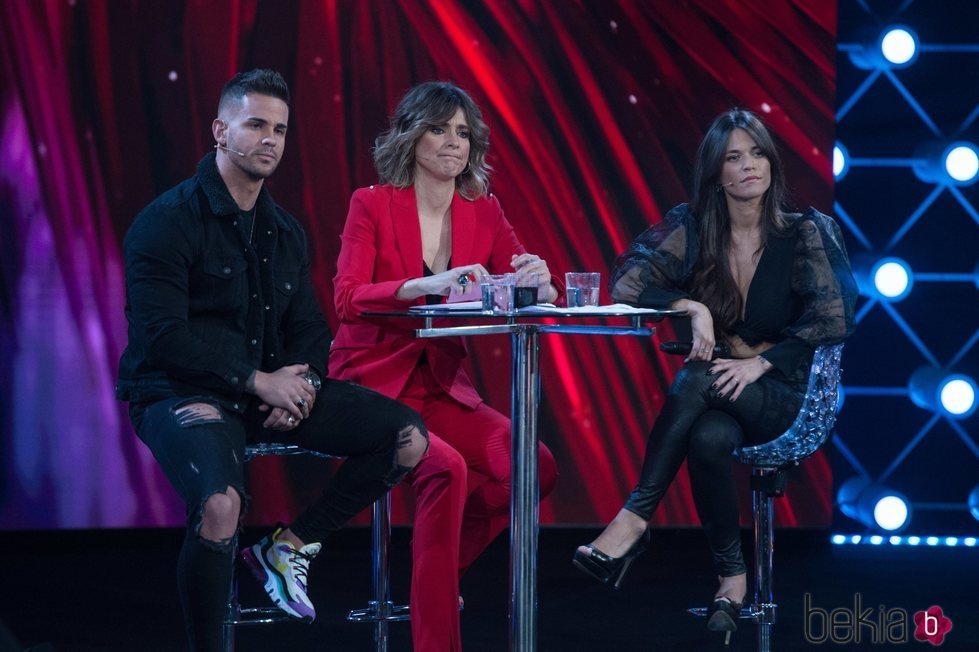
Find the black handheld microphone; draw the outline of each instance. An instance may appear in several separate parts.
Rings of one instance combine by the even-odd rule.
[[[246,155],[239,151],[230,148],[220,143],[216,143],[214,147],[215,149],[219,149],[224,150],[228,152],[236,154],[241,157],[245,157]]]
[[[685,355],[690,355],[692,348],[692,342],[682,342],[670,341],[660,343],[659,347],[661,351],[668,354]],[[726,358],[730,357],[730,348],[724,344],[718,344],[713,347],[713,357]]]

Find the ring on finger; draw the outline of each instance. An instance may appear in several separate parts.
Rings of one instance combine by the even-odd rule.
[[[287,419],[287,422],[291,425],[296,423],[296,421],[295,417],[291,416],[290,415]]]
[[[296,402],[297,407],[302,408],[306,406],[306,400],[301,398]]]

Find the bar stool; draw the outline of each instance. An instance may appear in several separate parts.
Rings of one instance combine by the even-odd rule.
[[[757,625],[757,652],[771,652],[773,631],[777,609],[773,594],[773,510],[774,498],[783,496],[785,487],[785,470],[799,466],[800,461],[816,452],[827,440],[835,423],[843,344],[818,347],[814,354],[807,390],[800,411],[787,431],[772,441],[759,445],[735,449],[734,455],[740,462],[752,465],[751,486],[752,490],[755,545],[755,589],[753,603],[741,609],[740,620],[753,620]],[[699,617],[706,617],[707,608],[692,608],[687,612]]]
[[[410,620],[410,608],[406,605],[394,605],[391,599],[389,557],[389,544],[391,531],[390,516],[390,493],[387,493],[372,504],[372,597],[366,608],[349,611],[347,621],[373,623],[373,633],[376,652],[387,652],[389,640],[388,622]],[[254,625],[284,622],[297,622],[276,607],[242,608],[238,599],[238,586],[237,563],[232,565],[232,579],[222,631],[223,648],[225,652],[233,652],[235,645],[235,626]],[[246,446],[245,459],[246,463],[259,456],[280,456],[309,455],[321,458],[336,458],[333,456],[302,448],[296,445],[279,443],[260,443]],[[234,558],[237,562],[237,539],[235,539]]]

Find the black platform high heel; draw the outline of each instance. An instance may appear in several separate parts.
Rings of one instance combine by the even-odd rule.
[[[629,549],[622,557],[612,557],[602,552],[590,544],[586,546],[591,550],[590,554],[585,554],[580,551],[575,551],[573,558],[573,564],[579,569],[603,584],[611,584],[614,590],[618,590],[626,573],[635,559],[645,551],[650,541],[650,534],[647,529],[643,534]]]
[[[728,648],[732,632],[737,631],[737,622],[740,617],[742,602],[734,602],[726,597],[719,597],[714,599],[706,614],[708,630],[725,632],[724,646]]]

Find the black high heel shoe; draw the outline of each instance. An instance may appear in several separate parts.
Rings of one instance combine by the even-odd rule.
[[[643,534],[629,549],[622,557],[612,557],[602,552],[590,544],[586,546],[591,550],[589,555],[576,550],[573,557],[573,564],[579,569],[603,584],[611,584],[614,590],[618,590],[626,573],[635,559],[645,551],[650,541],[650,534],[647,529]]]
[[[719,597],[714,599],[706,614],[708,630],[725,632],[725,637],[724,646],[728,648],[732,632],[737,631],[737,622],[740,617],[742,602],[734,602],[726,597]]]

